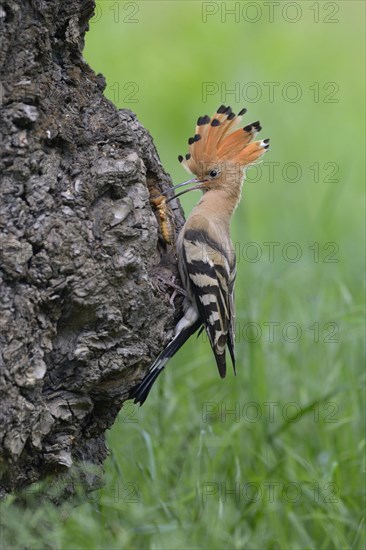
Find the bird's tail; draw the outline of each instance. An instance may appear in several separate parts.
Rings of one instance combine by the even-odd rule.
[[[135,403],[143,404],[147,397],[155,381],[164,368],[169,359],[175,355],[175,354],[188,339],[192,335],[196,332],[201,325],[201,321],[198,320],[192,325],[185,328],[178,333],[156,359],[151,366],[148,372],[142,380],[142,381],[132,388],[129,393],[129,399],[133,399]]]

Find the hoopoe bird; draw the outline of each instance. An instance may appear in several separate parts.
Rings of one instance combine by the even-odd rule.
[[[244,175],[244,168],[258,160],[269,149],[269,139],[251,141],[261,129],[259,121],[237,128],[247,109],[242,109],[237,115],[233,113],[231,108],[221,105],[213,117],[205,116],[198,118],[194,136],[188,139],[189,153],[178,158],[185,169],[195,177],[172,188],[172,190],[188,185],[192,186],[170,198],[167,202],[189,191],[202,190],[204,194],[192,211],[179,234],[176,245],[179,271],[185,295],[183,303],[184,314],[176,325],[173,338],[152,364],[142,381],[130,390],[129,398],[142,405],[146,399],[155,381],[169,360],[197,330],[206,330],[217,365],[219,373],[223,379],[226,375],[226,349],[228,347],[235,375],[234,329],[235,321],[234,296],[234,286],[236,274],[236,262],[234,249],[230,236],[230,223],[232,215],[240,201]]]

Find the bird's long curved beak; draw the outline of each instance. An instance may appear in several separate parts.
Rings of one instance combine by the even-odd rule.
[[[204,189],[204,183],[199,181],[200,180],[194,180],[198,183],[197,184],[190,188],[180,192],[180,193],[174,195],[168,199],[167,198],[166,203],[170,202],[170,201],[179,197],[184,194],[189,192],[193,190],[197,190]],[[176,186],[176,188],[181,186],[184,184],[180,184]],[[194,179],[192,182],[185,182],[185,184],[188,183],[193,183]]]
[[[191,179],[172,187],[171,189],[172,191],[176,189],[187,185],[193,183],[199,183],[199,180],[197,178],[193,178]]]
[[[191,179],[172,187],[169,191],[169,195],[172,191],[174,193],[176,189],[183,187],[190,184],[193,184],[193,186],[177,194],[175,194],[165,202],[169,202],[174,199],[192,190],[199,189],[203,188],[202,187],[202,182],[196,178]]]
[[[169,192],[175,192],[176,189],[183,187],[187,185],[192,184],[192,187],[170,197],[166,202],[169,202],[174,199],[190,191],[195,190],[202,189],[204,186],[202,181],[196,178],[191,179],[172,187]]]

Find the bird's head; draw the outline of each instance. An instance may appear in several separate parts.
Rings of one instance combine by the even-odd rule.
[[[179,195],[198,188],[204,192],[211,190],[221,189],[230,195],[234,196],[240,193],[243,177],[243,168],[254,162],[265,153],[269,146],[269,140],[252,142],[253,138],[261,129],[259,121],[251,123],[243,128],[237,128],[247,109],[242,109],[237,115],[233,113],[231,108],[221,105],[215,114],[211,118],[207,115],[198,118],[194,136],[188,139],[189,151],[184,158],[181,154],[178,159],[186,170],[195,177],[174,187],[176,189],[191,184],[190,188],[178,194]]]

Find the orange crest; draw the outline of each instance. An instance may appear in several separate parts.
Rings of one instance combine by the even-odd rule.
[[[231,108],[221,105],[211,119],[207,114],[198,118],[194,136],[188,139],[189,149],[189,153],[184,156],[179,156],[178,159],[187,171],[194,174],[198,177],[206,171],[208,166],[224,162],[238,163],[240,165],[244,166],[257,159],[260,154],[265,152],[269,146],[269,140],[264,140],[256,144],[256,147],[247,148],[255,136],[261,129],[259,121],[254,122],[242,128],[236,128],[242,119],[247,110],[244,107],[237,115],[233,113]],[[252,148],[256,155],[252,154]]]

